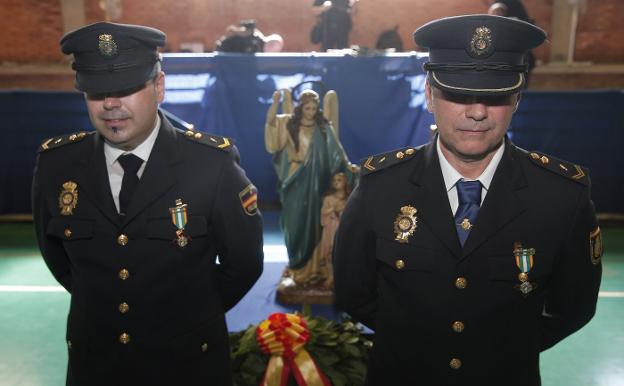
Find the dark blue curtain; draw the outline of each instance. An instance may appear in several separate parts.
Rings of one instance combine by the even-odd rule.
[[[423,58],[413,54],[398,54],[387,56],[357,57],[326,54],[261,54],[256,56],[233,54],[165,55],[166,97],[162,107],[202,130],[233,138],[241,153],[241,163],[259,190],[261,203],[277,203],[276,178],[269,153],[265,152],[263,134],[265,117],[274,90],[293,87],[304,81],[321,81],[329,89],[337,90],[340,102],[340,138],[352,162],[358,162],[368,155],[388,151],[399,147],[422,144],[428,140],[432,118],[424,105],[424,76],[422,70]],[[623,91],[597,91],[593,92],[525,92],[512,122],[511,133],[514,142],[525,149],[538,150],[589,167],[594,185],[593,196],[599,212],[624,213],[624,156],[615,148],[623,143],[624,95]],[[4,150],[0,155],[0,213],[30,213],[30,187],[37,147],[45,138],[75,131],[91,129],[83,99],[79,92],[55,93],[20,91],[0,92],[0,109]]]
[[[233,138],[242,155],[241,163],[259,190],[261,202],[277,202],[276,177],[273,171],[270,155],[266,152],[263,141],[265,117],[276,89],[291,88],[305,81],[321,82],[329,89],[335,90],[339,98],[340,120],[340,139],[351,161],[356,163],[366,156],[399,147],[424,143],[428,138],[432,117],[426,110],[424,102],[424,77],[422,69],[423,58],[414,54],[397,54],[392,56],[356,57],[326,54],[270,55],[219,54],[193,55],[166,55],[164,62],[167,92],[163,108],[195,125],[198,129]],[[307,84],[303,88],[315,85]]]

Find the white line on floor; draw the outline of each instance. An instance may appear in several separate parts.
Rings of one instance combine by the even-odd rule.
[[[278,245],[266,244],[263,246],[264,256],[264,263],[270,262],[268,263],[283,262],[288,262],[288,256],[286,247],[283,245]]]
[[[51,292],[65,292],[65,289],[61,286],[56,286],[52,285],[48,286],[26,285],[0,285],[0,292],[34,292],[38,293]]]
[[[0,293],[5,292],[23,292],[21,293],[30,292],[40,293],[53,292],[65,292],[65,289],[61,286],[57,286],[51,285],[47,286],[27,285],[0,285]],[[624,298],[624,291],[599,291],[599,297],[604,298]]]
[[[599,297],[608,298],[624,298],[624,291],[600,291],[599,293]]]

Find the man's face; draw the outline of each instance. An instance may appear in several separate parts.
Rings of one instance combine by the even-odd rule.
[[[472,161],[481,160],[496,151],[502,142],[506,133],[513,114],[516,110],[519,99],[519,94],[504,96],[482,96],[478,97],[449,93],[430,86],[427,82],[426,87],[426,95],[428,110],[434,114],[443,153],[447,156],[463,161]]]
[[[84,94],[91,122],[99,133],[113,146],[126,150],[131,150],[140,144],[150,135],[155,123],[158,106],[164,99],[164,73],[160,72],[155,78],[147,82],[143,88],[117,93],[111,93],[103,95]]]

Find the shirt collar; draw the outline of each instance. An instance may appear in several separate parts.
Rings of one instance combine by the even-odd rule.
[[[445,184],[445,187],[447,192],[454,187],[458,180],[463,179],[470,180],[463,177],[447,160],[440,148],[440,140],[438,135],[436,142],[436,149]],[[483,172],[476,180],[480,181],[483,187],[488,191],[497,167],[501,160],[504,152],[504,140],[503,142],[496,151],[491,161]]]
[[[104,152],[106,160],[108,166],[112,166],[117,161],[118,157],[124,154],[133,154],[141,158],[144,162],[148,160],[157,137],[159,131],[161,120],[157,113],[155,125],[150,134],[145,140],[134,149],[130,151],[128,151],[114,147],[105,141],[104,146]]]

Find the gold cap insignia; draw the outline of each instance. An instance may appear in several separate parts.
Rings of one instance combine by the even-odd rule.
[[[485,26],[481,26],[476,28],[471,40],[470,44],[471,52],[476,55],[479,56],[483,55],[489,52],[491,47],[492,41],[491,30]]]
[[[108,34],[100,34],[98,38],[98,48],[101,55],[108,58],[111,58],[117,55],[118,51],[117,43],[113,39],[112,35]]]
[[[417,209],[411,206],[405,206],[400,208],[400,212],[397,216],[394,223],[395,240],[403,243],[407,243],[409,238],[414,232],[417,226]]]
[[[77,205],[78,197],[77,184],[72,181],[68,181],[62,184],[62,188],[63,188],[59,196],[59,207],[61,210],[61,215],[65,215],[65,216],[73,214],[73,209],[75,209]]]

